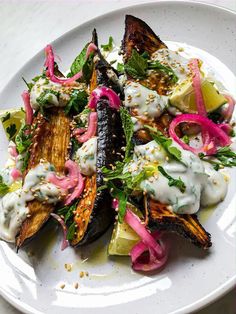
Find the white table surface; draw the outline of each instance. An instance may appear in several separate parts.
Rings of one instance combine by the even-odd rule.
[[[154,2],[157,0],[74,0],[4,0],[0,0],[0,70],[0,91],[4,86],[15,73],[20,68],[45,45],[57,38],[67,31],[95,17],[113,10],[134,4],[149,2]],[[235,299],[235,291],[228,294],[213,304],[198,312],[198,314],[236,314]],[[206,0],[203,2],[219,5],[236,11],[236,0]],[[0,314],[19,314],[21,313],[0,297]]]

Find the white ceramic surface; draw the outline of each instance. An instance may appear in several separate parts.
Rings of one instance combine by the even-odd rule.
[[[188,313],[201,307],[229,290],[235,282],[235,267],[236,255],[235,251],[236,199],[234,195],[236,188],[235,182],[231,181],[229,193],[226,199],[203,224],[212,235],[214,245],[209,254],[205,254],[183,240],[175,237],[178,241],[172,251],[170,261],[165,269],[161,274],[153,276],[144,276],[131,272],[128,259],[113,259],[108,261],[104,248],[106,243],[107,234],[90,247],[77,252],[70,249],[60,253],[60,238],[52,225],[48,225],[42,233],[27,248],[16,255],[13,248],[2,242],[0,246],[0,291],[3,296],[21,309],[29,313],[90,313],[119,313],[123,311],[133,313],[143,313],[144,309],[146,313]],[[164,3],[151,4],[112,13],[87,23],[59,38],[54,44],[57,54],[63,58],[63,68],[66,69],[77,53],[88,40],[92,29],[96,27],[99,34],[100,42],[105,42],[111,33],[117,42],[122,38],[124,13],[130,13],[142,18],[149,23],[158,34],[165,40],[172,40],[187,43],[205,50],[217,57],[236,74],[236,61],[233,52],[236,48],[235,35],[235,14],[212,7],[196,4],[168,2]],[[23,67],[9,83],[0,96],[0,102],[5,109],[20,104],[20,94],[24,86],[21,80],[22,74],[27,79],[37,74],[43,63],[42,51]],[[1,157],[5,155],[6,142],[2,141],[0,148]],[[64,263],[73,263],[72,272],[67,272],[64,267]],[[79,273],[88,270],[89,276],[81,279]],[[81,286],[76,290],[73,285],[76,281]],[[66,284],[64,289],[59,288],[62,283]],[[235,89],[230,91],[235,94]]]

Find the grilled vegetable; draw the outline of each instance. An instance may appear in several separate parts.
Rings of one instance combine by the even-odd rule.
[[[70,121],[68,117],[66,117],[63,109],[57,109],[48,111],[47,112],[47,118],[43,117],[41,113],[38,113],[33,122],[32,129],[35,129],[33,136],[33,140],[30,149],[30,156],[27,169],[25,175],[31,169],[35,168],[39,163],[41,159],[47,161],[55,166],[56,171],[62,174],[64,173],[64,168],[65,162],[68,156],[68,147],[70,140]],[[44,204],[36,200],[34,200],[28,203],[29,213],[30,216],[23,222],[20,232],[16,240],[16,245],[19,249],[27,239],[29,239],[37,233],[43,225],[50,217],[50,213],[54,210],[54,206],[49,204]]]
[[[205,230],[201,225],[198,220],[196,215],[186,215],[188,214],[182,215],[176,214],[170,210],[169,210],[167,206],[158,202],[154,200],[150,199],[148,202],[151,224],[152,225],[160,230],[166,230],[176,232],[181,235],[190,240],[194,244],[199,247],[205,249],[209,248],[212,244],[211,241],[211,237],[209,233],[205,231]]]
[[[101,169],[104,166],[109,168],[112,163],[117,159],[117,155],[122,145],[122,128],[119,113],[114,109],[110,108],[108,99],[101,99],[97,104],[97,151],[96,174],[90,177],[86,177],[85,182],[85,189],[81,199],[78,203],[74,220],[77,226],[77,230],[74,238],[71,242],[72,246],[87,244],[91,242],[97,238],[107,230],[114,218],[114,212],[111,207],[111,202],[112,200],[108,190],[106,189],[99,191],[99,188],[104,185],[102,172]],[[122,91],[117,79],[116,73],[108,63],[104,60],[99,51],[98,51],[95,57],[96,62],[92,77],[90,86],[91,90],[95,89],[98,85],[106,86],[113,89],[117,93],[122,94]],[[96,38],[96,32],[92,35]]]
[[[149,209],[152,225],[159,229],[166,230],[171,230],[176,232],[192,241],[196,245],[203,248],[207,248],[211,246],[210,236],[203,228],[197,219],[196,215],[179,215],[172,213],[165,205],[149,199]],[[122,44],[122,46],[124,53],[124,61],[127,63],[132,55],[132,50],[136,49],[139,54],[147,52],[149,55],[160,49],[167,47],[145,22],[133,16],[127,15],[125,22],[125,32]],[[155,90],[161,95],[165,95],[170,83],[169,81],[161,80],[161,73],[153,73],[146,78],[138,81],[143,85]],[[151,126],[161,131],[163,134],[168,135],[168,128],[173,116],[166,112],[161,116],[153,120],[147,119],[139,121]],[[137,144],[141,144],[146,143],[151,140],[150,136],[148,131],[142,129],[135,133],[133,141]],[[135,114],[130,110],[130,115],[135,116]],[[140,120],[140,117],[135,117],[139,120]]]

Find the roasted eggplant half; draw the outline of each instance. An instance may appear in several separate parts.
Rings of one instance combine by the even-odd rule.
[[[97,149],[96,174],[85,177],[85,187],[84,192],[77,206],[74,218],[74,221],[76,225],[76,231],[74,237],[71,242],[72,247],[73,246],[88,244],[96,239],[106,231],[111,224],[114,218],[114,212],[111,207],[112,199],[108,190],[100,188],[104,185],[103,178],[102,167],[110,168],[119,155],[119,158],[123,140],[123,132],[119,112],[115,109],[111,108],[108,100],[104,98],[99,100],[96,107],[97,117]],[[109,87],[114,90],[117,94],[122,95],[122,88],[118,83],[118,79],[115,71],[104,59],[98,50],[94,58],[95,62],[95,65],[90,85],[91,91],[100,85]],[[96,32],[94,31],[94,36],[96,39]]]
[[[70,141],[70,119],[65,114],[63,109],[47,110],[47,117],[43,116],[39,111],[32,124],[33,138],[29,151],[30,155],[28,163],[28,166],[24,175],[26,175],[28,171],[34,168],[39,164],[40,160],[43,160],[53,164],[57,172],[64,175],[64,166],[68,156],[68,148]],[[46,204],[36,200],[27,203],[29,210],[29,215],[22,225],[19,234],[16,239],[16,245],[18,249],[23,245],[25,241],[33,237],[41,228],[49,218],[51,213],[54,209],[54,205]]]
[[[150,198],[148,209],[149,209],[150,221],[151,226],[163,230],[174,231],[188,239],[198,246],[205,249],[211,246],[210,234],[206,232],[197,219],[196,215],[186,215],[174,214],[165,204],[161,204],[151,199]],[[149,55],[160,49],[167,47],[145,22],[131,15],[127,15],[125,22],[125,33],[122,43],[122,47],[124,54],[124,60],[126,64],[131,57],[134,48],[140,55],[146,51]],[[170,83],[161,79],[161,75],[153,73],[143,80],[137,81],[150,89],[156,90],[161,95],[165,95]],[[143,124],[147,124],[160,131],[166,136],[168,133],[168,128],[170,123],[173,118],[168,112],[164,112],[161,116],[152,120],[148,119],[141,121]],[[148,131],[142,129],[134,134],[134,141],[136,145],[146,143],[152,139]],[[135,116],[134,112],[130,110],[130,115]],[[131,80],[135,80],[132,77],[127,77]],[[140,121],[140,116],[136,118]]]

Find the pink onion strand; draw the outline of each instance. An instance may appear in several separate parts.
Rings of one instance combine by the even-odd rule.
[[[69,78],[61,78],[57,77],[54,73],[54,55],[53,50],[51,45],[47,45],[45,48],[45,52],[46,56],[45,66],[47,67],[47,75],[50,79],[53,82],[58,83],[64,85],[68,85],[75,82],[76,80],[80,79],[83,75],[82,70],[75,74],[73,77]],[[87,58],[93,51],[97,50],[97,48],[94,44],[90,43],[87,48],[86,57]]]
[[[100,98],[107,98],[109,101],[110,108],[119,109],[121,104],[119,96],[111,89],[107,87],[103,86],[102,87],[98,87],[92,91],[89,102],[88,106],[92,109],[95,109]]]
[[[61,245],[61,249],[62,251],[69,246],[69,241],[65,238],[67,238],[67,228],[65,223],[63,219],[58,215],[54,213],[51,213],[51,216],[61,225],[63,232],[63,240]]]
[[[235,105],[235,101],[232,96],[224,94],[225,99],[226,98],[228,103],[226,107],[223,111],[222,114],[224,116],[224,120],[227,122],[229,122],[232,117],[234,110]]]
[[[31,125],[33,120],[33,110],[30,103],[30,96],[29,91],[24,91],[21,96],[22,96],[22,98],[24,102],[24,104],[26,115],[25,121],[27,125]]]
[[[85,129],[75,129],[73,133],[73,134],[76,138],[79,141],[77,142],[83,143],[87,141],[92,137],[96,135],[97,131],[97,113],[95,112],[91,112],[89,116],[89,122],[87,131],[85,131],[83,135],[80,134],[84,132],[82,131]]]
[[[16,168],[13,168],[11,171],[11,176],[13,179],[15,181],[22,176],[22,175],[21,171]]]

